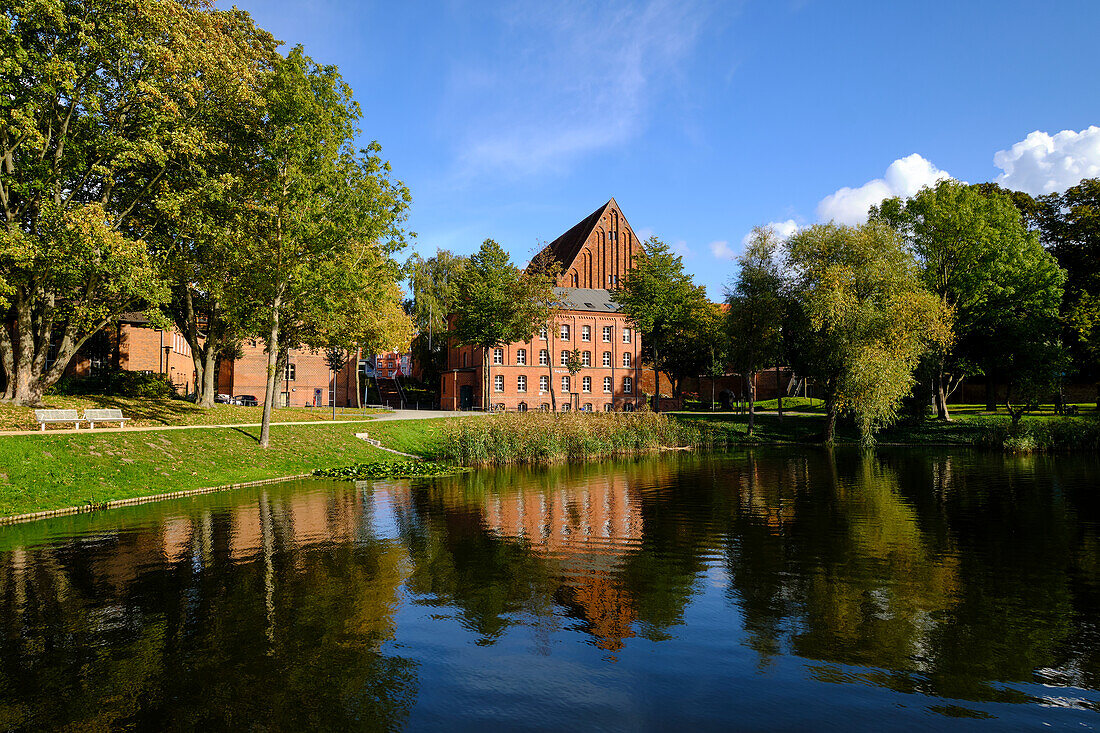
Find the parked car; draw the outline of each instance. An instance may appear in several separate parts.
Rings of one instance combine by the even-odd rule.
[[[243,406],[258,406],[258,401],[255,395],[239,395],[233,398],[233,404]]]
[[[214,401],[221,404],[232,404],[233,400],[232,396],[227,394],[220,393],[216,395]]]

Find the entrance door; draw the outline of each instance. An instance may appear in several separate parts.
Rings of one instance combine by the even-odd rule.
[[[460,388],[460,410],[470,410],[473,405],[473,387],[470,385],[462,385]]]
[[[288,392],[280,392],[279,402],[281,407],[289,407],[289,397],[290,397]]]

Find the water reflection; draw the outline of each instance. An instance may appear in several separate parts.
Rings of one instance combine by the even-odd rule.
[[[581,724],[673,723],[694,715],[706,725],[779,726],[865,707],[872,690],[895,721],[928,722],[896,711],[909,706],[944,723],[991,716],[1013,725],[1073,721],[1100,708],[1100,512],[1094,459],[1013,458],[965,452],[843,452],[766,450],[728,456],[474,473],[452,479],[357,485],[305,482],[0,529],[0,727],[248,727],[359,729],[497,724],[559,727],[573,713]],[[564,708],[560,689],[596,684],[603,699]],[[694,696],[702,689],[756,691],[734,706]],[[783,679],[783,696],[761,692]],[[628,709],[645,708],[642,718],[619,717]]]

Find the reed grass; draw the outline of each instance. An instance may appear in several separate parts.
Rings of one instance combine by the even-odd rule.
[[[466,466],[550,463],[562,461],[577,461],[656,452],[669,448],[700,447],[708,445],[707,432],[696,426],[651,413],[589,413],[581,412],[559,413],[528,412],[524,413],[508,413],[487,418],[470,418],[451,421],[444,428],[439,456]]]

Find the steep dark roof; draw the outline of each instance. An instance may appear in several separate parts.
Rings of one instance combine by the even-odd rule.
[[[611,199],[549,244],[543,251],[549,250],[562,266],[563,270],[568,269],[575,259],[603,214],[615,200]]]
[[[119,315],[117,319],[120,323],[140,324],[147,324],[149,321],[147,317],[142,312],[126,312]]]
[[[564,310],[609,313],[617,313],[621,310],[619,306],[613,299],[613,294],[607,289],[573,288],[563,287],[558,287],[553,289],[559,300],[561,306]]]

